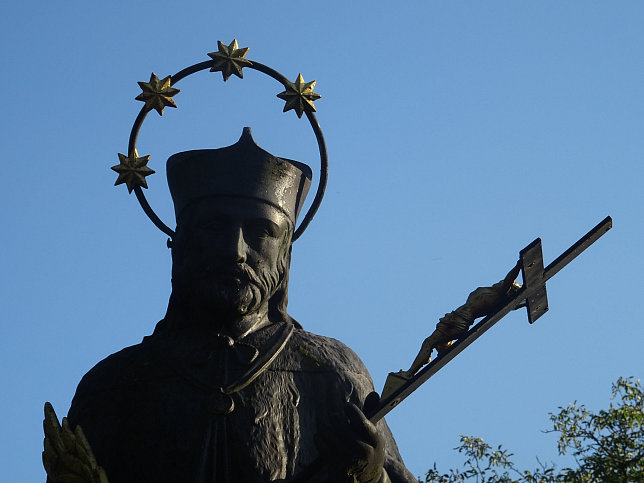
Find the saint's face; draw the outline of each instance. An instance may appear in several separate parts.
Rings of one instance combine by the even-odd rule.
[[[225,197],[214,197],[203,200],[192,207],[183,230],[181,246],[175,251],[173,273],[174,279],[191,294],[193,301],[215,310],[242,315],[256,311],[274,292],[279,282],[284,266],[285,255],[288,250],[290,227],[287,217],[279,210],[271,205],[254,199]]]

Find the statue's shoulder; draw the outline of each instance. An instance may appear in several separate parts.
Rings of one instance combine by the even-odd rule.
[[[144,342],[125,348],[105,358],[88,371],[79,383],[77,390],[77,396],[106,391],[112,391],[118,388],[134,384],[153,368],[151,362],[153,356],[153,351],[149,342]]]
[[[368,377],[368,372],[364,364],[353,350],[336,339],[316,334],[296,328],[288,344],[287,357],[289,364],[307,371],[323,371],[346,372]]]

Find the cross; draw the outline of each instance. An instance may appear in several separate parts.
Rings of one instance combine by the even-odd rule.
[[[472,343],[510,312],[524,305],[527,309],[528,320],[531,325],[548,310],[548,304],[546,286],[546,281],[550,279],[609,230],[612,226],[612,220],[610,216],[604,219],[544,269],[544,265],[540,237],[535,240],[520,251],[519,258],[523,281],[522,288],[492,314],[485,317],[437,358],[432,361],[410,379],[402,384],[390,394],[385,396],[373,413],[366,416],[374,423],[380,420],[389,412]]]
[[[484,318],[453,344],[411,378],[400,383],[388,394],[384,394],[378,406],[372,412],[365,414],[374,425],[406,398],[512,310],[525,306],[527,310],[528,321],[531,325],[548,310],[546,282],[608,231],[612,226],[612,220],[609,215],[545,268],[540,237],[535,240],[520,251],[518,263],[521,269],[523,282],[521,289],[492,313]],[[324,467],[325,461],[319,458],[294,478],[293,483],[308,482]],[[390,373],[388,381],[393,377]]]

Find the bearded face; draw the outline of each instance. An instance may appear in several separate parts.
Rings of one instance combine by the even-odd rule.
[[[173,248],[173,287],[188,303],[206,311],[226,317],[238,318],[255,312],[261,308],[276,291],[285,272],[291,229],[288,218],[280,211],[272,206],[257,200],[241,198],[218,197],[203,200],[189,209],[189,214],[182,214]]]

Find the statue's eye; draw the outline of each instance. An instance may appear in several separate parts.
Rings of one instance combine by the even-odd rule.
[[[244,228],[245,236],[253,238],[258,239],[277,238],[279,230],[277,226],[273,223],[267,220],[254,220],[247,222]]]

